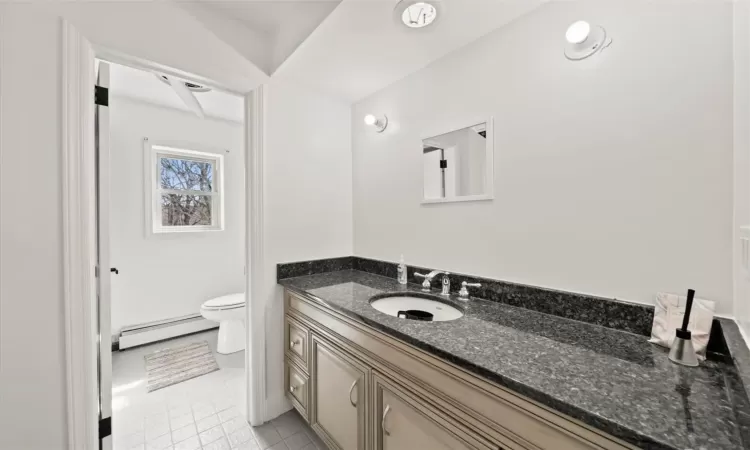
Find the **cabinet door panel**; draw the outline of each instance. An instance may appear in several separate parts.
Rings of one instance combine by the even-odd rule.
[[[373,374],[373,383],[375,388],[376,422],[374,426],[377,450],[414,450],[419,449],[442,450],[482,450],[497,449],[499,448],[444,415],[408,392],[401,387],[378,374]]]
[[[353,357],[313,333],[311,375],[313,395],[310,419],[312,426],[332,448],[340,450],[365,450],[366,440],[366,416],[369,370]]]

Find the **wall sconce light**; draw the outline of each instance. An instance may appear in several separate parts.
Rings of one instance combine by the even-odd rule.
[[[366,125],[375,127],[377,132],[381,133],[387,128],[388,122],[388,118],[384,115],[382,119],[378,119],[375,115],[369,114],[364,117],[364,121]]]
[[[576,21],[568,27],[565,36],[567,43],[565,50],[565,56],[570,60],[582,60],[611,45],[612,39],[607,34],[605,29],[600,26],[591,26],[587,21]]]

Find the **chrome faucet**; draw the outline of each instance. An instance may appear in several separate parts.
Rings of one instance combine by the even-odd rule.
[[[469,283],[465,281],[462,282],[462,287],[459,292],[459,298],[468,300],[469,298],[469,292],[467,288],[470,287],[481,287],[481,283]]]
[[[430,292],[431,288],[431,283],[434,277],[442,273],[442,271],[435,270],[427,274],[414,273],[415,276],[424,278],[422,285],[422,291],[426,292]],[[445,290],[445,286],[443,289]]]
[[[441,295],[448,296],[450,296],[450,277],[449,279],[450,273],[446,271],[443,275],[442,282],[442,288]]]

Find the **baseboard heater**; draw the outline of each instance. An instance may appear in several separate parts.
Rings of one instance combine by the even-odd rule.
[[[205,319],[199,314],[192,314],[176,318],[125,327],[124,327],[119,336],[118,345],[120,351],[129,348],[193,333],[219,327],[219,323]]]

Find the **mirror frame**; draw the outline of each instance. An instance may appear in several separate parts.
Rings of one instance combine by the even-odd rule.
[[[423,134],[420,140],[420,152],[422,152],[425,140],[474,126],[482,123],[486,124],[486,163],[485,183],[484,190],[485,194],[436,199],[429,199],[425,198],[424,186],[425,178],[423,169],[422,172],[422,199],[421,204],[434,204],[479,201],[494,200],[494,124],[493,115],[489,117],[475,118],[476,119],[457,122],[447,127],[442,127],[439,132],[437,127]]]

